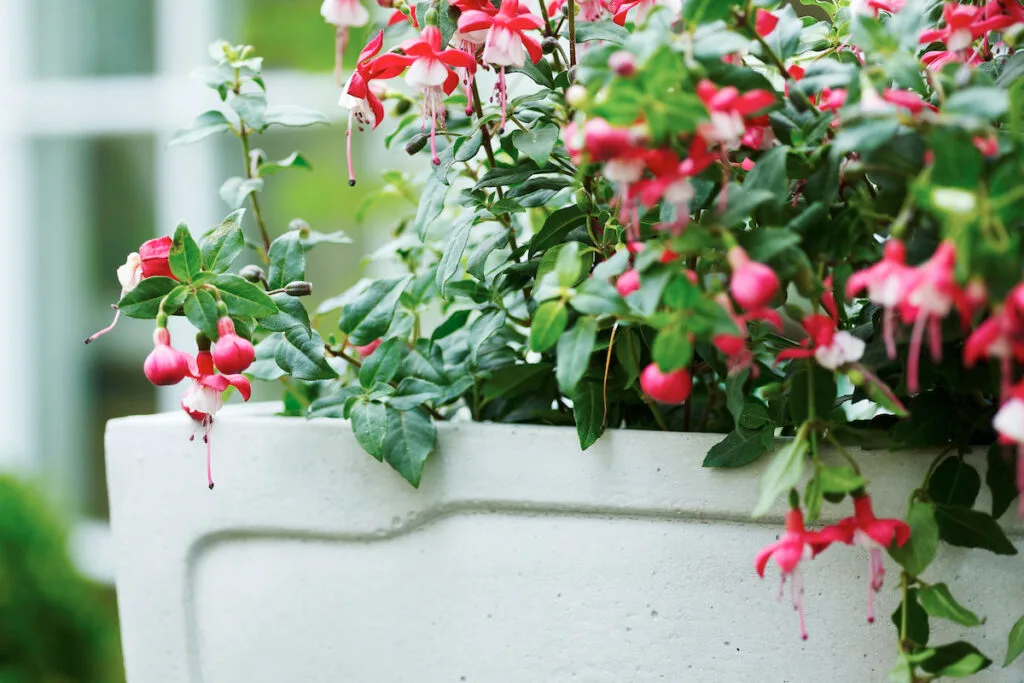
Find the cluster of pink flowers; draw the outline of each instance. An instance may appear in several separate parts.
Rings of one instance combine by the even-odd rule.
[[[869,559],[867,620],[874,622],[874,594],[882,588],[885,571],[882,559],[882,550],[894,546],[901,547],[910,538],[910,528],[906,523],[895,519],[877,519],[874,513],[870,496],[862,492],[853,496],[854,514],[818,531],[805,530],[803,515],[799,508],[791,508],[786,515],[784,532],[779,540],[763,548],[755,557],[755,570],[763,578],[768,562],[772,561],[778,566],[781,573],[780,599],[787,579],[790,583],[793,606],[798,611],[801,635],[806,641],[807,635],[802,600],[803,584],[799,566],[802,561],[814,558],[834,543],[856,545],[868,551]]]

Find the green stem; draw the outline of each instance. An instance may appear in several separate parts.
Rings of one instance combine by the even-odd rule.
[[[260,231],[265,251],[263,258],[264,262],[269,262],[269,253],[271,242],[268,230],[261,211],[256,192],[252,192],[249,196],[253,209],[253,213]],[[245,177],[250,180],[254,179],[251,169],[250,157],[251,153],[251,149],[249,139],[249,132],[243,120],[240,129],[239,136],[242,145],[244,169]]]
[[[569,53],[570,67],[577,65],[576,50],[576,41],[575,20],[576,4],[575,0],[568,0],[567,14],[569,39]]]

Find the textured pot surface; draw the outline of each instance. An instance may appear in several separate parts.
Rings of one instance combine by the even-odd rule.
[[[809,641],[800,641],[796,615],[786,601],[779,603],[777,570],[761,581],[753,571],[753,555],[780,531],[781,513],[753,523],[749,517],[762,464],[739,471],[702,470],[701,459],[722,436],[612,431],[582,454],[572,428],[444,423],[419,491],[361,450],[345,422],[271,417],[276,405],[224,410],[212,434],[215,491],[206,489],[203,440],[188,441],[192,423],[180,413],[115,420],[107,428],[107,463],[124,647],[129,683],[474,683],[808,682],[855,683],[884,680],[895,659],[895,634],[888,617],[898,603],[898,567],[887,556],[888,580],[877,600],[878,623],[866,624],[868,554],[858,548],[836,547],[807,565],[804,574]],[[1000,670],[1009,628],[1024,612],[1022,558],[944,547],[924,578],[946,582],[966,605],[989,620],[969,635],[996,664],[974,681],[1024,681],[1024,663]],[[863,453],[861,461],[880,515],[899,516],[934,454]],[[960,627],[934,619],[932,642],[943,643],[965,636]],[[1019,549],[1024,543],[1018,525],[1011,536]]]

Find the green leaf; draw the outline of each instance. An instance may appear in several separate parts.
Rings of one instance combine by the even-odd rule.
[[[205,290],[198,290],[190,293],[184,304],[184,313],[191,323],[211,340],[218,339],[217,328],[218,315],[216,301],[211,293]]]
[[[244,248],[245,241],[241,223],[245,210],[238,210],[229,215],[221,224],[206,234],[200,241],[203,269],[207,271],[218,273],[226,271],[233,263]]]
[[[668,373],[686,367],[690,362],[693,356],[693,346],[690,340],[690,334],[682,321],[678,320],[660,330],[654,340],[652,351],[652,358],[662,372]]]
[[[780,495],[785,495],[792,488],[797,485],[803,472],[805,456],[808,448],[805,429],[801,429],[794,438],[776,453],[760,480],[758,498],[752,516],[760,517],[767,513]]]
[[[211,283],[219,290],[223,302],[232,316],[261,318],[274,315],[278,312],[278,308],[272,299],[258,286],[235,274],[225,273],[217,276]]]
[[[265,125],[279,125],[291,127],[304,127],[317,124],[329,124],[329,119],[317,111],[294,105],[276,105],[267,107],[264,116]]]
[[[933,648],[934,652],[929,658],[920,663],[920,667],[925,671],[939,677],[961,678],[969,676],[988,667],[992,662],[972,645],[964,641],[958,641],[953,643]]]
[[[231,98],[229,103],[247,127],[257,130],[262,130],[266,127],[265,118],[267,107],[267,100],[264,92],[251,92],[238,94]]]
[[[566,236],[573,230],[586,225],[587,216],[575,204],[552,212],[548,217],[541,229],[530,241],[530,253],[535,254],[546,250],[564,241]]]
[[[1009,93],[1004,88],[983,86],[974,86],[954,93],[945,101],[944,112],[988,119],[996,119],[1005,115],[1009,108]]]
[[[309,381],[332,379],[336,378],[337,374],[327,361],[323,341],[319,334],[314,331],[310,334],[298,327],[286,330],[281,344],[277,347],[275,359],[279,367],[294,378]]]
[[[215,134],[231,130],[231,124],[224,114],[216,110],[209,110],[199,115],[189,127],[176,133],[169,142],[169,146],[184,145],[195,143]]]
[[[369,357],[364,360],[359,372],[359,381],[362,386],[368,389],[379,383],[389,383],[397,374],[407,348],[404,339],[392,338],[383,342]]]
[[[934,558],[937,551],[939,540],[939,530],[935,516],[935,508],[933,504],[914,500],[911,504],[906,520],[911,530],[911,535],[908,541],[901,547],[892,546],[889,550],[890,555],[912,576],[917,576],[921,574]]]
[[[793,421],[798,424],[803,423],[813,415],[819,418],[827,418],[831,413],[836,399],[837,389],[833,373],[822,368],[816,364],[812,365],[809,371],[807,363],[800,363],[798,368],[790,377],[789,405]],[[813,414],[811,405],[812,391],[813,391]],[[813,381],[813,390],[811,386]]]
[[[405,286],[409,282],[409,277],[378,280],[374,281],[353,300],[344,307],[339,323],[339,328],[348,335],[351,343],[355,345],[367,344],[384,335],[391,323],[398,301]]]
[[[465,249],[473,226],[480,214],[467,214],[455,222],[448,234],[443,251],[436,273],[436,283],[443,294],[446,283],[458,272]]]
[[[394,394],[388,401],[389,405],[398,410],[410,410],[427,402],[442,399],[446,393],[445,389],[431,382],[415,377],[404,377],[398,385]],[[457,396],[471,386],[473,382],[472,377],[464,377],[469,383],[461,383],[455,389],[454,395]]]
[[[789,147],[779,145],[773,148],[758,159],[757,163],[747,176],[743,186],[746,192],[763,190],[771,193],[773,198],[773,205],[778,206],[785,202],[789,193],[788,188],[786,169],[786,163]]]
[[[908,639],[919,647],[926,646],[930,637],[930,628],[928,614],[922,607],[918,600],[918,588],[911,588],[907,591],[906,602],[907,613],[906,618],[907,627],[906,634]],[[892,620],[898,632],[902,627],[904,603],[902,601],[892,615]]]
[[[595,381],[584,381],[579,384],[576,393],[572,395],[574,418],[581,449],[586,450],[600,438],[604,431],[604,416],[602,387],[600,383]]]
[[[1016,483],[1016,453],[1012,450],[995,443],[989,449],[987,453],[987,460],[986,483],[990,490],[992,499],[992,516],[998,519],[1004,514],[1018,494]]]
[[[864,487],[867,482],[863,477],[857,474],[849,466],[840,466],[838,467],[822,467],[817,475],[823,493],[842,494],[850,493]]]
[[[774,423],[768,423],[758,430],[750,430],[740,429],[732,431],[720,442],[714,445],[703,460],[702,467],[736,468],[745,466],[753,462],[769,451],[774,446]]]
[[[274,381],[284,376],[284,372],[278,365],[275,359],[278,347],[283,343],[283,334],[270,334],[255,345],[256,356],[254,361],[246,371],[246,374],[255,379],[266,381]],[[310,411],[312,417],[312,405]]]
[[[580,21],[575,24],[576,33],[575,34],[577,42],[604,41],[621,45],[625,43],[629,37],[629,32],[623,27],[608,21],[596,21],[592,22]]]
[[[552,124],[543,124],[529,130],[515,130],[511,135],[512,142],[518,151],[531,159],[540,166],[546,164],[553,150],[558,138],[559,131],[558,127]]]
[[[683,5],[683,15],[686,20],[695,24],[708,23],[712,21],[727,18],[732,8],[743,4],[739,0],[687,0]]]
[[[1019,657],[1024,650],[1024,617],[1021,617],[1012,628],[1009,634],[1007,652],[1003,666],[1008,666]]]
[[[424,464],[435,446],[436,432],[433,421],[428,413],[420,407],[407,411],[400,411],[388,406],[387,411],[387,432],[383,447],[383,459],[414,487],[419,487]]]
[[[168,255],[168,260],[171,271],[180,281],[191,282],[202,270],[203,260],[200,248],[191,235],[186,225],[180,224],[174,233],[173,242]]]
[[[228,207],[232,209],[238,209],[244,204],[250,194],[263,190],[264,185],[264,181],[259,178],[248,179],[236,176],[227,179],[222,185],[219,191],[219,195]]]
[[[567,395],[572,395],[587,369],[596,343],[597,333],[597,324],[596,319],[584,316],[577,319],[575,325],[558,339],[557,346],[557,357],[556,376],[560,389]]]
[[[570,242],[563,245],[558,253],[554,269],[560,287],[569,288],[577,284],[584,273],[584,264],[580,254],[580,246],[578,242]]]
[[[267,287],[271,290],[283,288],[291,282],[305,280],[305,251],[301,243],[301,234],[297,231],[289,231],[276,238],[271,245],[269,253],[270,264]]]
[[[833,144],[832,155],[843,155],[850,152],[866,153],[874,150],[891,141],[899,129],[899,123],[894,119],[884,118],[886,119],[871,119],[852,125],[843,127],[837,135]]]
[[[178,285],[165,297],[162,303],[162,307],[165,313],[169,314],[173,314],[177,312],[181,309],[191,290],[187,285]]]
[[[349,415],[354,436],[362,448],[370,455],[379,461],[383,460],[384,446],[388,428],[387,410],[384,405],[367,401],[358,401],[353,404]]]
[[[921,605],[927,613],[934,617],[946,619],[967,627],[979,626],[982,622],[978,616],[958,603],[945,583],[939,583],[918,590],[918,598]]]
[[[277,332],[284,332],[294,328],[302,328],[308,335],[311,331],[311,326],[308,314],[301,300],[284,293],[280,293],[269,296],[277,308],[277,314],[261,318],[259,322],[264,329]]]
[[[973,507],[981,487],[980,476],[975,468],[965,462],[959,456],[950,456],[943,460],[931,475],[928,481],[928,493],[932,501],[942,505],[959,506],[968,508]]]
[[[1006,555],[1016,555],[1017,550],[1007,537],[996,520],[986,513],[961,507],[937,505],[935,514],[942,540],[954,546],[985,549],[997,554]]]
[[[169,277],[156,276],[142,279],[137,286],[123,296],[118,304],[119,310],[128,317],[143,319],[153,319],[157,317],[161,303],[166,296],[179,286],[179,282]]]
[[[547,350],[556,343],[568,324],[568,314],[565,303],[559,299],[543,302],[537,309],[531,326],[529,344],[531,351],[542,352]]]
[[[289,169],[295,169],[312,170],[312,166],[306,158],[299,152],[294,152],[284,159],[275,161],[269,161],[262,163],[259,167],[259,177],[265,177]]]
[[[449,188],[439,177],[431,175],[428,179],[420,198],[416,216],[412,225],[413,232],[422,240],[425,236],[429,227],[440,215],[443,209],[445,198]]]

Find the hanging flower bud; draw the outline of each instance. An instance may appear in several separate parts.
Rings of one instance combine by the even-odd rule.
[[[650,363],[641,374],[640,381],[641,387],[646,394],[657,402],[668,404],[680,404],[687,400],[692,390],[692,377],[686,369],[681,369],[668,373],[663,373],[655,363]]]
[[[627,78],[633,76],[636,72],[636,61],[633,54],[624,50],[620,50],[611,54],[608,61],[608,65],[611,71],[619,76]]]
[[[140,246],[138,254],[141,260],[141,275],[143,279],[148,277],[161,276],[176,279],[171,270],[168,259],[170,250],[173,242],[171,237],[165,236],[147,241]]]
[[[616,283],[616,288],[621,296],[625,297],[636,291],[640,288],[640,277],[638,272],[634,268],[626,271],[617,278]]]
[[[765,307],[778,291],[779,287],[779,280],[776,274],[768,266],[751,260],[745,251],[740,247],[736,246],[729,250],[727,257],[733,273],[730,283],[730,292],[738,303],[746,309],[759,309]]]
[[[158,327],[154,332],[154,348],[147,357],[144,363],[144,372],[148,380],[156,386],[168,386],[177,384],[189,375],[189,355],[177,350],[172,347],[169,331],[163,327]]]
[[[216,366],[223,374],[237,374],[242,372],[250,366],[255,357],[255,351],[253,345],[247,340],[236,334],[233,322],[230,317],[224,316],[218,322],[218,331],[219,337],[213,348],[213,359]]]

